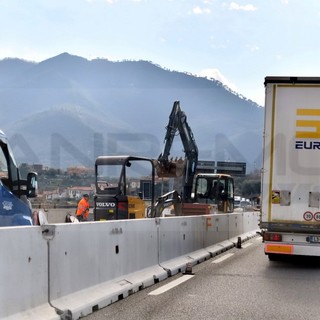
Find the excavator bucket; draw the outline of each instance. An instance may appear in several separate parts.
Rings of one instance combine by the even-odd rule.
[[[173,177],[173,178],[177,177],[181,177],[184,174],[185,170],[185,160],[181,159],[177,160],[173,160],[167,161],[164,163],[159,162],[158,160],[154,160],[154,163],[155,167],[158,177],[162,178],[166,177],[168,178]]]

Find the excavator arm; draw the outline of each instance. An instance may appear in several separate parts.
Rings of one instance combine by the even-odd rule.
[[[155,166],[159,177],[175,177],[184,176],[184,181],[183,200],[188,201],[191,197],[193,180],[197,165],[198,159],[198,150],[192,131],[187,122],[187,118],[184,112],[180,110],[180,105],[179,101],[175,101],[170,115],[168,124],[166,128],[166,132],[163,151],[155,162]],[[173,142],[178,130],[184,149],[185,155],[185,159],[169,160],[170,153]]]
[[[148,217],[152,218],[159,217],[163,216],[163,210],[172,206],[175,213],[175,215],[179,215],[181,213],[181,209],[182,201],[180,196],[176,190],[173,190],[163,195],[158,198],[155,204],[155,208],[152,212],[152,210],[148,208],[147,215]]]

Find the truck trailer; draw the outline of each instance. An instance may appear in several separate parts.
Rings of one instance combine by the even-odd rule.
[[[271,261],[285,255],[320,256],[320,122],[320,77],[265,77],[265,118],[264,129],[261,208],[260,226],[264,244],[264,251]]]

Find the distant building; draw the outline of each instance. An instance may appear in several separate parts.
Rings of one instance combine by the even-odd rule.
[[[80,187],[71,187],[67,188],[67,196],[68,198],[79,199],[85,194],[89,194],[90,195],[94,194],[95,191],[93,186],[89,187],[84,187],[78,186]]]
[[[78,167],[74,166],[76,167],[71,167],[67,168],[67,174],[72,175],[83,175],[94,174],[94,170],[93,168],[89,168],[81,166]]]
[[[43,191],[42,196],[45,200],[53,200],[60,199],[60,195],[58,187],[57,189],[49,191]]]
[[[44,171],[44,166],[41,164],[34,164],[31,166],[33,171],[40,172]]]

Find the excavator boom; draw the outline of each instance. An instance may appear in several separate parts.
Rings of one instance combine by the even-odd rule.
[[[166,128],[166,132],[163,151],[154,163],[158,177],[179,177],[184,176],[185,181],[184,182],[183,199],[188,201],[191,197],[192,186],[198,160],[198,150],[192,131],[187,122],[187,118],[184,112],[180,108],[180,101],[175,101],[170,115],[168,124]],[[172,143],[178,131],[184,148],[185,155],[185,159],[169,159]]]

